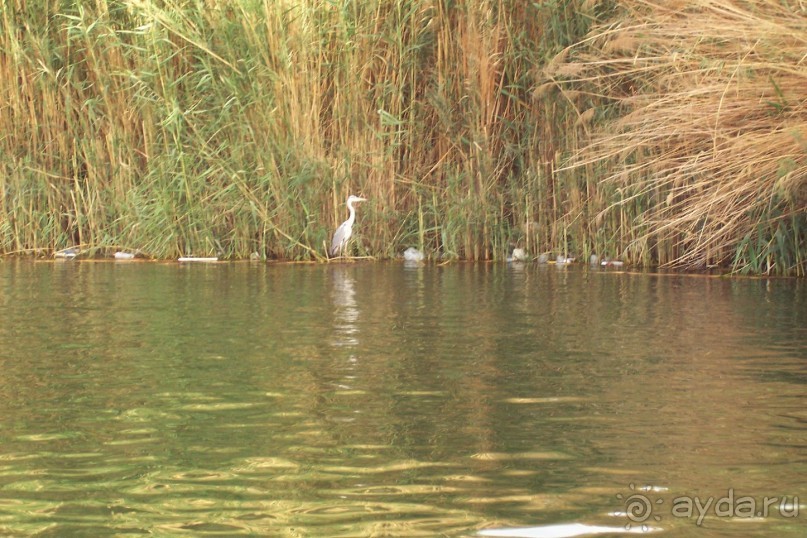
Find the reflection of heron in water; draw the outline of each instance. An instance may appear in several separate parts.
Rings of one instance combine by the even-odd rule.
[[[332,272],[332,287],[331,291],[332,303],[335,308],[335,320],[334,327],[336,335],[332,343],[338,346],[352,346],[358,344],[355,335],[358,331],[356,325],[359,315],[355,294],[355,281],[352,275],[340,268]]]
[[[334,234],[329,252],[332,257],[338,255],[344,256],[348,242],[352,234],[352,229],[355,219],[355,209],[353,204],[357,202],[366,201],[366,199],[354,195],[350,195],[347,200],[347,205],[349,212],[349,218],[341,224],[337,229]]]

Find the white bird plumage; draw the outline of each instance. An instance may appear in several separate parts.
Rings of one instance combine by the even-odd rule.
[[[344,255],[347,244],[352,234],[352,227],[355,221],[355,211],[353,203],[365,201],[367,199],[353,195],[349,195],[346,204],[349,211],[349,218],[341,224],[334,233],[329,252],[331,256]]]

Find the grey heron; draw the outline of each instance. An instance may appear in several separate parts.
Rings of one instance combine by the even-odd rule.
[[[346,204],[349,211],[349,218],[341,224],[334,233],[331,245],[329,252],[331,256],[336,256],[337,254],[344,255],[347,244],[352,234],[352,229],[355,219],[355,211],[353,203],[365,201],[367,199],[353,195],[349,195]]]

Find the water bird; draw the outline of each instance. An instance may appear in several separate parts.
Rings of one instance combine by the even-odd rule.
[[[355,221],[355,211],[353,203],[365,201],[367,199],[353,195],[349,195],[346,204],[349,211],[349,218],[341,224],[334,233],[329,252],[331,257],[338,254],[343,256],[345,252],[347,244],[352,234],[352,228]]]
[[[408,247],[404,252],[403,257],[405,261],[414,262],[418,262],[423,261],[425,257],[423,253],[416,248],[412,247]]]
[[[562,255],[558,254],[556,258],[556,264],[567,264],[572,263],[576,260],[575,259],[574,257],[566,257]]]
[[[543,253],[539,255],[538,259],[538,263],[540,264],[544,264],[548,263],[549,259],[549,255],[547,253]]]
[[[114,258],[118,260],[130,260],[135,258],[135,253],[118,251],[114,253]]]
[[[601,265],[603,266],[607,266],[620,267],[624,265],[624,262],[617,260],[612,260],[606,257],[602,260]]]
[[[80,252],[79,248],[73,247],[69,248],[63,249],[54,253],[54,257],[57,258],[72,259],[76,257]]]
[[[595,254],[591,254],[590,257],[590,265],[594,266],[599,265],[599,257]]]

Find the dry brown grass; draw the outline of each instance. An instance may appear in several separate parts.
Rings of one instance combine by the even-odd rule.
[[[643,230],[627,250],[654,247],[658,259],[669,265],[692,267],[730,264],[749,270],[805,273],[805,217],[807,196],[807,7],[775,1],[716,0],[675,5],[665,1],[625,0],[620,18],[593,32],[570,55],[569,64],[557,66],[554,75],[571,74],[575,77],[561,85],[589,87],[601,96],[600,104],[614,119],[601,125],[570,166],[608,163],[610,182],[622,190],[623,197],[606,211],[610,213],[635,204],[642,205],[632,225]]]

